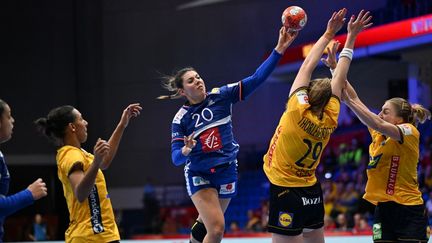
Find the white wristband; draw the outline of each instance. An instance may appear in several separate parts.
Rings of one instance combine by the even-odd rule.
[[[343,48],[343,49],[339,55],[339,59],[343,57],[349,58],[351,61],[353,57],[353,49],[345,48]]]

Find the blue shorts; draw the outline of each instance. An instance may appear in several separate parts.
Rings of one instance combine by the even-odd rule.
[[[218,192],[220,198],[234,198],[237,194],[237,182],[238,178],[237,165],[237,160],[223,164],[219,165],[206,171],[194,171],[189,169],[189,164],[186,165],[184,169],[185,172],[186,186],[187,191],[190,197],[196,192],[202,189],[207,188],[215,188]]]

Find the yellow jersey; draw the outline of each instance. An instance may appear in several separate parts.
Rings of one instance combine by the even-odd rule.
[[[368,165],[367,172],[368,180],[366,185],[365,194],[363,198],[376,205],[379,202],[393,201],[399,204],[406,205],[419,205],[424,203],[419,188],[417,173],[417,167],[419,159],[419,132],[415,126],[407,123],[397,125],[401,135],[401,142],[385,136],[375,130],[369,129],[372,138],[372,142],[369,147],[370,160]]]
[[[72,167],[77,163],[81,163],[83,167],[84,172],[87,171],[93,161],[94,156],[82,149],[67,145],[57,150],[57,154],[56,158],[58,170],[58,176],[62,184],[70,216],[70,223],[65,235],[66,242],[70,243],[93,242],[108,242],[120,240],[119,232],[116,224],[110,199],[107,191],[105,179],[101,170],[99,170],[96,177],[95,184],[90,193],[88,199],[80,203],[75,196],[68,178]]]
[[[322,118],[320,119],[309,110],[310,106],[308,99],[307,87],[301,87],[292,94],[288,100],[285,111],[282,116],[271,141],[267,152],[264,156],[264,163],[263,168],[266,175],[272,184],[285,187],[306,187],[314,185],[317,180],[315,174],[316,169],[319,163],[322,152],[329,140],[331,134],[337,126],[337,121],[340,109],[340,101],[338,97],[332,96],[324,109]]]

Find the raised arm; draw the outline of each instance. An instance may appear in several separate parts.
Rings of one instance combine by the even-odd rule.
[[[83,202],[89,195],[93,188],[98,171],[108,168],[117,151],[122,135],[131,118],[139,115],[142,108],[138,103],[130,104],[123,112],[119,123],[108,141],[103,140],[99,138],[94,147],[94,159],[89,168],[84,173],[84,169],[81,163],[77,163],[77,165],[72,168],[68,177],[75,196],[79,202]]]
[[[124,131],[128,125],[131,118],[133,117],[137,117],[142,109],[142,108],[139,103],[129,104],[123,111],[120,121],[111,136],[108,142],[110,146],[109,153],[103,158],[103,162],[101,166],[101,170],[107,169],[110,165],[116,153]]]
[[[278,42],[272,53],[270,55],[257,69],[254,74],[242,80],[243,94],[244,99],[251,94],[257,87],[265,81],[275,68],[278,62],[287,49],[295,39],[299,32],[287,32],[285,27],[281,27],[279,33],[279,37]]]
[[[326,58],[322,58],[321,61],[329,68],[333,75],[335,70],[337,66],[337,51],[339,47],[340,43],[337,41],[335,41],[332,46],[332,48],[327,47],[327,50],[328,54]],[[347,79],[341,96],[342,100],[347,102],[351,101],[356,102],[356,104],[360,105],[365,109],[369,110],[368,109],[358,97],[357,93],[349,82]]]
[[[340,57],[338,62],[337,67],[334,73],[331,84],[332,88],[332,93],[340,98],[342,89],[344,86],[347,79],[347,75],[352,58],[354,46],[356,38],[361,31],[371,26],[373,24],[370,22],[373,17],[368,14],[370,13],[363,10],[361,10],[356,19],[354,15],[352,15],[348,23],[348,30],[347,39],[344,48],[340,54]]]
[[[400,141],[401,139],[399,130],[396,125],[389,123],[382,119],[377,115],[370,111],[359,98],[356,92],[349,82],[346,82],[346,85],[343,91],[342,95],[342,99],[346,104],[356,115],[362,123],[368,127],[396,140]]]
[[[334,41],[332,45],[332,48],[327,47],[327,52],[328,54],[326,58],[321,58],[321,60],[330,70],[333,76],[335,70],[337,65],[337,50],[339,49],[340,43],[339,41]]]
[[[328,22],[326,31],[325,32],[314,45],[303,62],[291,87],[290,91],[290,95],[296,90],[301,87],[308,86],[310,81],[313,70],[315,69],[322,55],[324,50],[329,43],[335,35],[342,27],[345,21],[345,15],[347,11],[344,7],[343,9],[333,13],[332,16]]]

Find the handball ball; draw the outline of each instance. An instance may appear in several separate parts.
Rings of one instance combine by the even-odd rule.
[[[283,13],[281,19],[282,19],[282,23],[288,31],[298,31],[300,30],[306,25],[307,21],[307,16],[305,11],[301,8],[297,6],[291,6],[287,8],[286,8]]]

